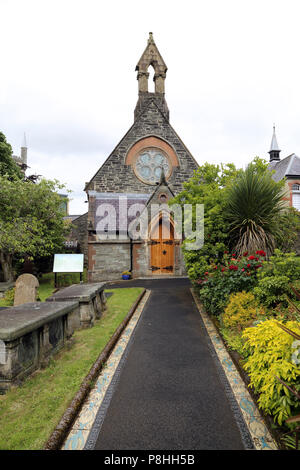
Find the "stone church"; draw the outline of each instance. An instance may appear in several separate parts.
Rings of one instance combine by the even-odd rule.
[[[180,245],[181,241],[175,234],[176,229],[170,213],[166,208],[169,199],[181,191],[184,183],[191,177],[198,164],[169,122],[169,111],[165,96],[165,84],[167,67],[154,41],[152,33],[149,33],[148,43],[136,67],[138,84],[138,99],[134,112],[134,123],[85,187],[88,199],[87,227],[88,231],[88,269],[90,282],[108,279],[120,279],[123,271],[130,271],[133,277],[137,277],[181,275],[185,273]],[[132,237],[128,231],[131,207],[146,208],[154,204],[162,204],[165,209],[147,213],[147,234],[142,237]],[[149,66],[154,68],[154,92],[148,92]],[[169,224],[170,231],[163,231],[166,220]]]

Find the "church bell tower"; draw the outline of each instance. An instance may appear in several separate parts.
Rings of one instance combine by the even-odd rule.
[[[137,74],[139,98],[135,110],[134,117],[137,119],[141,111],[149,101],[154,99],[164,116],[169,120],[169,110],[165,98],[165,83],[167,67],[154,41],[152,32],[150,32],[147,45],[136,67]],[[148,85],[150,73],[149,72],[149,67],[152,67],[154,71],[154,75],[153,79],[155,87],[154,90],[154,94],[148,91]]]

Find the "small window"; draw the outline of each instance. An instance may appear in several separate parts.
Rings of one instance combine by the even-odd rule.
[[[292,204],[294,208],[300,211],[300,192],[298,193],[293,193],[292,196]]]
[[[299,191],[300,189],[300,185],[298,184],[293,184],[292,186],[292,190],[295,191]]]

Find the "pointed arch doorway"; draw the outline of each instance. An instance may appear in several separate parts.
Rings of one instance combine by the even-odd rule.
[[[152,226],[150,233],[151,258],[150,262],[151,266],[151,270],[153,274],[174,274],[174,228],[172,220],[168,217],[162,215]]]

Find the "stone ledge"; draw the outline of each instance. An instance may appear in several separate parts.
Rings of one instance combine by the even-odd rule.
[[[104,294],[105,282],[100,282],[102,283],[75,284],[57,292],[47,299],[46,302],[51,303],[74,301],[77,301],[79,305],[80,319],[80,328],[92,327],[96,318],[99,319],[106,308],[106,298]]]
[[[104,288],[106,283],[104,282],[102,283],[76,284],[75,284],[60,290],[52,295],[52,296],[46,299],[46,302],[53,301],[60,301],[75,300],[81,302],[88,302],[98,293],[105,289]]]
[[[13,307],[6,308],[2,313],[0,317],[0,340],[5,341],[11,341],[25,335],[30,332],[37,329],[45,324],[54,320],[72,311],[78,307],[79,303],[78,301],[74,301],[70,302],[58,302],[53,305],[50,303],[43,302],[29,303]]]
[[[15,282],[11,281],[13,282],[0,282],[0,293],[3,293],[12,288],[15,286]]]
[[[61,349],[71,337],[76,329],[80,328],[80,313],[78,301],[66,302],[46,302],[28,303],[14,307],[8,308],[1,312],[0,321],[0,393],[4,393],[10,388],[12,384],[19,384],[27,377],[42,366],[46,366],[51,356]]]

